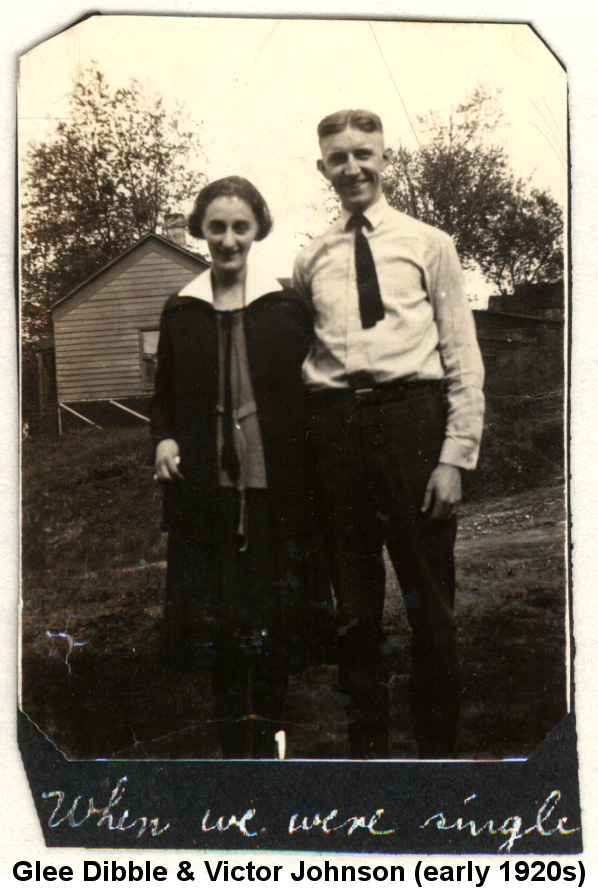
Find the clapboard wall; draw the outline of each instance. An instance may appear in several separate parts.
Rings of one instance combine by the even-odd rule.
[[[158,330],[162,308],[168,296],[179,290],[208,266],[206,262],[160,237],[152,234],[145,238],[53,307],[53,315],[57,392],[58,401],[64,403],[92,400],[105,400],[148,395],[152,390],[143,373],[143,331]]]

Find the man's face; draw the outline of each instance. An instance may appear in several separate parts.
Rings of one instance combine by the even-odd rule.
[[[379,199],[382,193],[381,176],[383,171],[392,158],[392,150],[384,148],[383,134],[376,132],[369,133],[349,128],[342,132],[324,137],[320,140],[322,157],[318,162],[318,169],[332,184],[339,197],[344,208],[350,212],[364,211]]]

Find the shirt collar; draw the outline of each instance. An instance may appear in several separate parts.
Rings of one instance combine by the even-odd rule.
[[[365,210],[363,214],[374,229],[376,228],[382,220],[389,206],[383,194],[379,200]],[[340,221],[343,229],[344,230],[352,216],[352,212],[342,208],[341,211]]]
[[[282,290],[280,282],[262,270],[249,266],[245,286],[245,307],[263,295]],[[207,269],[180,290],[178,294],[182,297],[192,297],[206,302],[213,305],[214,301],[211,278],[211,269]]]

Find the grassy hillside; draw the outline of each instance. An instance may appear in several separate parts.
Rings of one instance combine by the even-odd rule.
[[[31,437],[24,440],[22,460],[23,522],[23,558],[26,572],[50,568],[57,571],[99,570],[124,567],[165,558],[165,537],[160,531],[161,497],[159,485],[153,481],[153,459],[148,430],[142,426],[136,428],[100,430],[89,429],[62,437],[51,435]]]

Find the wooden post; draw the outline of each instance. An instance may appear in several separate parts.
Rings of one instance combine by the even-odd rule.
[[[38,379],[38,393],[39,405],[38,410],[41,415],[44,405],[44,390],[42,381],[43,373],[43,368],[42,355],[39,350],[37,353]]]
[[[110,399],[108,402],[112,405],[125,411],[145,421],[146,422],[150,422],[150,419],[146,416],[139,413],[133,410],[114,400]]]
[[[59,403],[59,406],[87,423],[101,430],[102,430],[102,426],[99,425],[73,409],[64,403]]]

